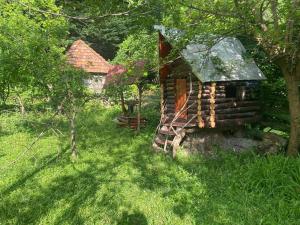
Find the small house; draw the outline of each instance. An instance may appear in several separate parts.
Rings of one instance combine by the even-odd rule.
[[[108,63],[105,59],[82,40],[76,40],[71,46],[67,52],[67,62],[77,68],[83,69],[85,71],[91,74],[89,78],[84,80],[86,85],[92,90],[97,93],[101,92],[102,89],[105,82],[106,75],[113,66]]]
[[[247,56],[245,48],[237,38],[232,37],[197,36],[185,46],[178,55],[170,54],[175,42],[180,40],[184,32],[174,29],[168,29],[162,26],[155,26],[155,29],[159,31],[159,45],[160,67],[159,73],[161,94],[161,120],[155,142],[156,146],[161,147],[167,143],[173,143],[173,136],[178,135],[178,131],[186,130],[193,131],[206,128],[221,129],[240,126],[250,123],[257,122],[260,118],[260,108],[258,98],[258,89],[260,81],[266,79],[260,69],[258,68],[253,59]]]

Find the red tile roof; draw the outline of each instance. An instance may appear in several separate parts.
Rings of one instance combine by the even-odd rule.
[[[112,67],[107,61],[89,46],[83,41],[82,40],[79,40],[75,41],[67,52],[67,62],[74,66],[75,67],[80,68],[86,71],[86,72],[95,73],[103,73],[107,74],[108,72]]]

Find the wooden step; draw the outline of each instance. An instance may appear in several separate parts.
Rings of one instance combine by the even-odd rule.
[[[158,133],[159,132],[161,134],[165,135],[174,136],[175,135],[174,131],[170,130],[169,132],[169,130],[165,130],[159,129]]]
[[[163,140],[159,137],[157,136],[155,139],[155,143],[161,146],[164,146],[165,144],[165,140]],[[167,143],[167,145],[171,145],[172,144],[172,140],[168,140]]]

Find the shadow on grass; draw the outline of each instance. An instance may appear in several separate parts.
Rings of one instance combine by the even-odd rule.
[[[116,223],[119,225],[148,225],[147,219],[144,214],[140,212],[134,211],[133,213],[123,212],[121,219]]]
[[[41,159],[41,161],[47,162],[45,163],[44,163],[40,166],[39,166],[32,171],[26,174],[26,175],[19,179],[15,182],[2,191],[0,192],[0,196],[4,196],[8,195],[15,190],[25,185],[25,183],[44,169],[50,166],[51,165],[55,165],[55,162],[57,162],[58,156],[57,154],[51,154]],[[67,148],[66,148],[60,153],[63,154],[67,151]]]
[[[72,170],[71,162],[67,160],[63,160],[55,165],[56,157],[52,157],[49,161],[49,157],[40,160],[48,162],[21,177],[1,192],[0,215],[0,221],[6,224],[84,224],[88,218],[82,218],[80,211],[86,206],[95,205],[98,213],[102,210],[110,218],[110,222],[122,224],[147,224],[147,220],[142,213],[134,212],[125,212],[120,216],[115,215],[121,207],[130,209],[131,206],[124,203],[122,197],[117,197],[124,183],[130,181],[122,179],[116,179],[117,175],[114,169],[122,164],[127,163],[129,159],[121,146],[129,146],[134,134],[130,131],[117,128],[112,120],[116,112],[107,112],[103,110],[92,109],[80,115],[79,120],[83,121],[79,125],[78,135],[80,150],[85,157],[87,151],[96,151],[105,156],[104,159],[94,157],[90,159],[89,157],[80,159],[79,165],[75,163]],[[53,177],[50,182],[40,181],[39,178],[57,167],[64,168],[68,168],[62,175]],[[96,193],[107,185],[110,187],[106,190],[102,190],[100,196],[95,197]],[[50,214],[55,214],[51,221],[42,221]],[[105,154],[113,157],[106,161]],[[84,168],[76,169],[82,162]],[[99,114],[102,114],[103,120],[99,120]],[[66,155],[67,148],[64,152]]]
[[[112,120],[117,115],[119,111],[101,109],[92,107],[80,114],[78,121],[78,144],[81,155],[80,160],[72,165],[68,160],[64,160],[57,165],[52,160],[48,164],[37,168],[23,177],[19,178],[15,183],[1,192],[2,201],[0,205],[0,221],[6,224],[123,224],[136,224],[145,225],[154,219],[147,218],[143,211],[133,205],[133,200],[124,195],[124,188],[126,193],[130,192],[132,187],[138,187],[141,192],[146,191],[150,196],[155,193],[163,201],[167,201],[173,214],[181,218],[192,217],[194,224],[259,224],[259,219],[263,217],[266,208],[260,204],[267,198],[258,198],[252,197],[243,190],[241,169],[244,164],[252,165],[255,161],[249,156],[241,157],[223,158],[222,156],[212,159],[197,157],[193,159],[174,160],[169,156],[153,153],[150,149],[156,116],[149,116],[151,125],[139,135],[135,135],[133,131],[117,128]],[[40,182],[41,177],[51,174],[54,170],[58,174]],[[157,205],[157,211],[161,210]],[[255,204],[256,199],[260,201]],[[142,201],[147,203],[147,199]]]

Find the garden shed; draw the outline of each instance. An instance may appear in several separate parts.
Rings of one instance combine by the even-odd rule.
[[[89,78],[84,80],[86,85],[92,90],[97,93],[101,92],[102,89],[105,82],[106,75],[113,66],[87,44],[82,40],[76,40],[71,46],[67,52],[67,59],[68,63],[74,66],[74,67],[82,69],[92,75]]]
[[[160,79],[161,97],[161,120],[155,142],[160,147],[166,143],[166,138],[179,133],[176,131],[189,130],[193,130],[209,128],[224,128],[235,127],[258,121],[260,118],[260,107],[258,99],[259,91],[258,89],[260,81],[267,79],[258,67],[252,58],[248,56],[244,47],[238,39],[233,37],[218,37],[211,35],[201,35],[197,36],[184,47],[178,55],[170,55],[174,42],[179,41],[184,34],[183,32],[175,29],[168,29],[163,26],[154,26],[159,32]],[[170,143],[173,143],[172,138]]]

